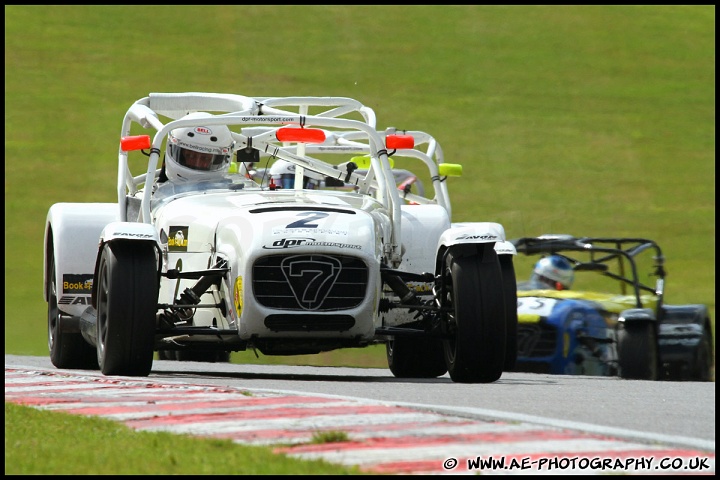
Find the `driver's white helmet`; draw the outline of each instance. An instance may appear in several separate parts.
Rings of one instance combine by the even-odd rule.
[[[278,188],[291,189],[294,185],[296,164],[288,161],[279,159],[273,163],[270,169],[270,174],[275,184]],[[303,180],[303,188],[310,189],[316,189],[320,187],[320,184],[324,177],[320,174],[305,168]]]
[[[543,284],[551,288],[558,290],[565,290],[571,288],[574,280],[574,274],[573,267],[567,259],[558,255],[552,255],[541,259],[536,263],[531,281],[535,283]]]
[[[203,180],[211,180],[219,178],[228,173],[233,152],[234,142],[229,128],[224,125],[215,125],[213,126],[198,126],[174,129],[168,135],[165,160],[165,171],[169,180],[175,182],[181,182]],[[195,112],[187,115],[182,119],[203,118],[213,117],[209,113],[201,112]]]

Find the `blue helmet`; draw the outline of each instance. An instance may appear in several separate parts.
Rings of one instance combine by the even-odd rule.
[[[532,280],[543,283],[553,288],[558,290],[571,289],[574,279],[574,274],[573,267],[567,259],[558,255],[552,255],[541,259],[535,264]]]

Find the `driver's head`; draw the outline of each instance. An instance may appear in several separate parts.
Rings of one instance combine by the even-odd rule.
[[[214,155],[209,153],[204,153],[193,150],[189,148],[180,149],[180,156],[179,163],[182,165],[195,170],[208,171],[212,169]]]
[[[286,160],[278,159],[273,164],[270,169],[270,174],[276,186],[283,189],[290,189],[294,188],[295,178],[295,173],[296,165]],[[303,189],[316,189],[320,187],[323,176],[309,169],[305,169],[303,179]]]
[[[567,259],[558,255],[551,255],[541,259],[536,264],[530,281],[536,285],[534,288],[539,288],[561,290],[566,290],[571,288],[574,280],[574,274],[573,267]]]
[[[168,135],[165,162],[166,175],[170,181],[181,182],[199,180],[208,180],[220,177],[227,173],[229,169],[234,145],[234,140],[228,127],[224,125],[216,125],[214,126],[196,126],[174,129]],[[210,118],[210,114],[202,112],[190,113],[181,119]]]

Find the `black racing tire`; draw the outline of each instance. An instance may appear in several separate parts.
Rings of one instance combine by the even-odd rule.
[[[154,346],[155,322],[159,290],[158,267],[154,245],[143,242],[111,242],[103,246],[98,272],[97,284],[97,356],[102,374],[109,375],[148,376],[152,367]]]
[[[518,346],[518,323],[517,300],[517,287],[516,276],[513,264],[513,255],[499,255],[500,262],[503,279],[503,287],[505,298],[506,328],[506,347],[504,367],[504,371],[513,371],[516,365]]]
[[[695,360],[690,373],[690,380],[697,381],[711,381],[712,379],[713,360],[712,343],[712,337],[708,326],[703,329],[703,334],[698,345],[696,352]]]
[[[86,341],[80,332],[67,332],[61,331],[60,324],[62,320],[62,315],[58,306],[58,288],[56,278],[56,266],[54,258],[54,246],[52,240],[47,247],[48,311],[48,344],[50,359],[53,365],[58,368],[95,370],[99,368],[95,348]]]
[[[505,364],[506,332],[505,298],[503,288],[502,273],[498,257],[492,244],[479,246],[478,251],[472,254],[461,255],[461,251],[452,248],[447,256],[444,270],[447,291],[443,292],[445,304],[451,304],[452,310],[444,327],[453,338],[443,341],[447,368],[452,380],[459,383],[492,383],[500,378]]]
[[[413,337],[397,336],[386,343],[386,352],[389,369],[396,378],[435,378],[444,375],[447,371],[444,354],[444,348],[442,340],[429,337]]]
[[[650,380],[657,380],[659,370],[657,337],[654,325],[649,322],[619,323],[617,334],[618,361],[621,378],[627,379]]]

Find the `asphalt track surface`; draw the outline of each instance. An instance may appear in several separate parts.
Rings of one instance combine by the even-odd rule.
[[[228,438],[240,444],[277,445],[276,450],[297,458],[318,459],[359,467],[369,472],[399,474],[531,474],[715,474],[715,383],[629,381],[612,378],[576,377],[507,373],[496,383],[481,385],[454,384],[448,377],[430,380],[396,379],[385,369],[219,364],[155,361],[149,377],[109,377],[93,371],[55,369],[46,357],[5,356],[5,400],[39,408],[114,419],[136,429]],[[314,435],[323,431],[345,431],[348,441],[319,444],[308,443]]]

